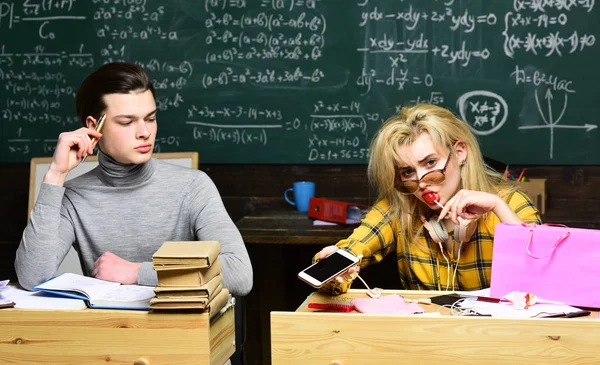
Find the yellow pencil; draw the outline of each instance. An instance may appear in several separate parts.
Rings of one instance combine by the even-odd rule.
[[[96,126],[95,131],[100,132],[101,132],[102,129],[106,118],[106,114],[103,114],[98,121]],[[94,136],[91,140],[92,146],[97,140],[96,136],[95,138]],[[85,161],[88,155],[86,153],[83,158],[82,161],[83,162]]]

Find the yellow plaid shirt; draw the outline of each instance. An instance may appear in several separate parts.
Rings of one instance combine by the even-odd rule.
[[[380,261],[387,255],[395,251],[402,285],[404,289],[421,290],[442,290],[451,289],[454,278],[454,290],[476,290],[490,287],[493,244],[495,227],[501,220],[494,214],[490,212],[485,220],[480,221],[476,230],[468,242],[463,243],[458,263],[452,252],[446,253],[447,262],[436,244],[424,230],[415,238],[419,244],[404,242],[402,232],[397,231],[399,224],[388,213],[389,207],[386,201],[379,201],[368,213],[350,237],[337,243],[338,247],[349,251],[356,255],[362,254],[361,268]],[[526,195],[520,192],[515,192],[507,195],[504,200],[523,222],[541,224],[539,212]],[[351,283],[351,277],[343,284],[332,282],[322,289],[335,294],[346,292]],[[419,247],[427,247],[427,251]],[[458,265],[455,276],[456,265]]]

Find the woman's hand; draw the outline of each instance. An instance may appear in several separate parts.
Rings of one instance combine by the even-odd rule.
[[[357,274],[360,268],[360,262],[359,264],[354,265],[334,278],[338,283],[342,283],[345,281],[344,277],[350,275]],[[324,248],[319,252],[318,256],[318,260],[322,260],[340,248],[332,244],[332,246],[328,246]],[[359,256],[359,260],[363,256]]]
[[[458,217],[465,219],[472,220],[478,219],[481,215],[491,211],[497,215],[501,222],[510,223],[521,223],[522,221],[518,217],[506,203],[506,202],[497,195],[489,193],[462,189],[449,200],[446,203],[439,215],[442,218],[449,214],[452,221],[456,224],[460,224]]]
[[[92,154],[96,143],[92,144],[91,137],[96,137],[96,141],[103,135],[91,128],[81,128],[75,131],[60,133],[57,144],[49,169],[44,178],[44,182],[62,186],[69,172],[78,165],[86,154]]]

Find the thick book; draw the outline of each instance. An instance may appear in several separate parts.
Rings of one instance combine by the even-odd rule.
[[[219,274],[205,284],[201,286],[193,286],[171,287],[157,286],[154,290],[157,298],[169,298],[185,296],[194,297],[212,297],[213,293],[218,293],[222,287],[222,276]]]
[[[165,269],[164,267],[156,268],[159,286],[164,287],[185,287],[194,286],[198,287],[204,285],[221,273],[221,267],[219,259],[217,258],[212,265],[206,268],[180,269],[175,269],[171,268]]]
[[[182,269],[203,268],[211,266],[217,258],[220,252],[220,244],[216,241],[166,241],[153,255],[153,265],[155,270],[176,269]]]
[[[32,288],[34,290],[50,293],[61,296],[79,299],[83,300],[89,308],[110,309],[149,310],[150,305],[150,301],[155,295],[153,287],[134,285],[123,285],[119,283],[111,282],[71,273],[64,273]]]
[[[188,298],[193,300],[198,299],[210,298],[221,291],[223,288],[222,284],[217,284],[219,285],[213,289],[215,290],[182,290],[178,291],[158,292],[155,291],[156,295],[156,299],[169,299]]]
[[[218,314],[221,309],[225,307],[230,299],[230,295],[228,289],[224,288],[216,294],[208,303],[204,302],[182,301],[175,301],[159,300],[153,299],[151,306],[151,309],[156,310],[201,310],[208,311],[211,318]]]
[[[158,297],[152,298],[150,303],[150,307],[154,309],[155,308],[167,307],[171,305],[187,305],[194,306],[194,308],[198,308],[203,309],[208,308],[209,304],[210,303],[225,290],[227,290],[220,285],[220,290],[212,293],[210,297],[202,297],[182,296],[166,298],[162,298]]]

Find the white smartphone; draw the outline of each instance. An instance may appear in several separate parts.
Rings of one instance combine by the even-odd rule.
[[[305,269],[298,274],[298,278],[304,281],[315,288],[319,288],[352,266],[359,262],[359,258],[344,250],[337,250],[328,256]]]

